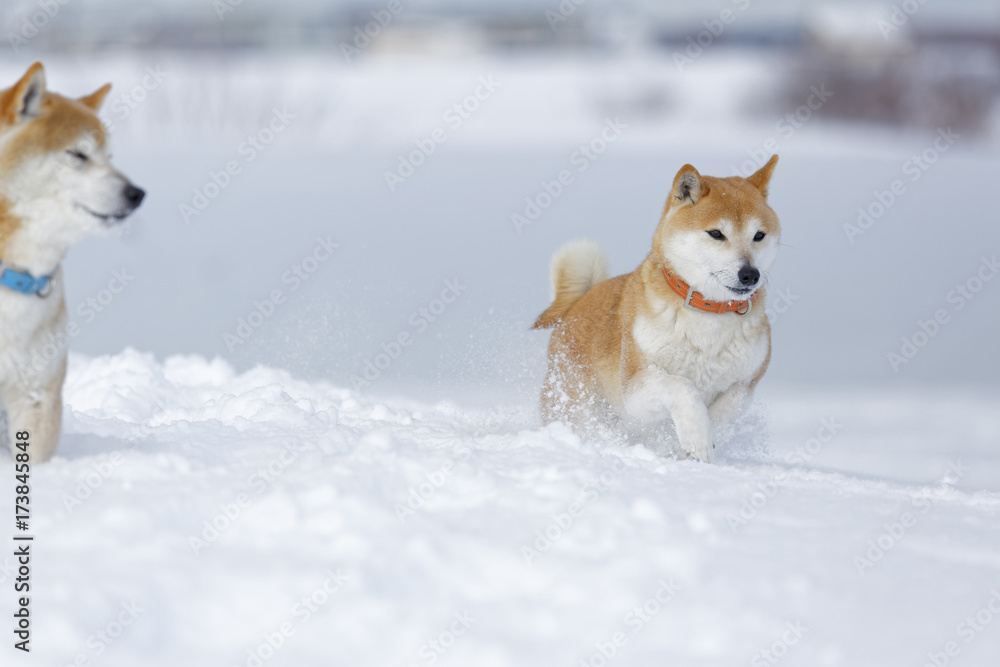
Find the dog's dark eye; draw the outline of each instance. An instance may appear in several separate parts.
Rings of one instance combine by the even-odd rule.
[[[73,157],[81,161],[81,162],[85,162],[89,159],[87,155],[79,151],[75,150],[68,150],[67,153]]]
[[[714,239],[721,240],[725,240],[725,237],[721,231],[717,230],[707,230],[708,235]]]
[[[757,242],[761,241],[766,235],[764,232],[758,231],[755,235],[753,241]]]

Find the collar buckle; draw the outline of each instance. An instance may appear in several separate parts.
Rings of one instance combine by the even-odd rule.
[[[53,280],[55,273],[37,278],[27,271],[18,271],[10,267],[0,260],[0,285],[16,292],[29,296],[34,295],[44,299],[53,293]]]
[[[49,297],[53,291],[53,280],[47,276],[44,280],[45,282],[43,286],[36,292],[36,296],[42,299]]]
[[[693,310],[697,310],[691,303],[693,297],[695,293],[694,287],[689,286],[688,291],[687,289],[687,294],[684,300],[684,305]]]

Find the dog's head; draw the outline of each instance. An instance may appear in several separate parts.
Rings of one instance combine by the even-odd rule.
[[[672,271],[707,299],[715,301],[743,300],[752,295],[762,284],[762,274],[770,268],[776,256],[780,233],[779,219],[767,202],[768,185],[779,156],[774,155],[767,164],[749,178],[734,177],[722,178],[703,176],[691,165],[683,166],[674,179],[673,187],[654,239],[653,258]]]
[[[46,235],[71,243],[88,234],[101,231],[124,219],[140,205],[145,194],[110,164],[104,127],[96,114],[110,88],[110,84],[81,99],[70,99],[46,90],[44,70],[40,63],[35,63],[13,87],[0,92],[0,201],[26,225],[43,227]]]

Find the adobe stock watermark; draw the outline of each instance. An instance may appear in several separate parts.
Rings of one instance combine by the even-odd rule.
[[[917,13],[923,6],[927,4],[928,0],[901,0],[903,1],[892,5],[887,20],[881,18],[877,21],[877,25],[884,40],[888,40],[892,34],[897,32],[905,26],[909,22],[911,17]]]
[[[897,178],[890,183],[887,189],[874,191],[874,200],[867,205],[859,207],[856,223],[844,223],[843,228],[848,241],[853,245],[858,237],[866,233],[903,196],[908,192],[908,183],[901,178]],[[902,175],[908,177],[909,184],[915,184],[936,164],[943,154],[950,150],[962,135],[949,128],[937,130],[937,137],[930,146],[906,160],[901,167]]]
[[[447,109],[441,117],[446,127],[436,127],[427,136],[414,140],[415,149],[405,154],[399,154],[396,169],[384,171],[383,175],[389,191],[393,192],[416,172],[436,151],[440,145],[448,141],[450,132],[458,131],[486,101],[490,99],[501,85],[493,75],[480,76],[478,85],[471,93]]]
[[[101,457],[97,462],[93,463],[87,471],[77,477],[77,483],[73,490],[72,494],[64,492],[61,497],[62,503],[67,514],[71,514],[93,496],[96,491],[112,476],[119,466],[123,464],[125,459],[122,451],[115,451]],[[133,442],[131,446],[135,446],[136,442]]]
[[[219,171],[210,171],[207,180],[202,186],[194,188],[194,194],[190,202],[179,203],[179,214],[184,223],[190,223],[193,218],[198,216],[232,184],[233,180],[243,172],[244,167],[254,162],[275,140],[280,134],[287,130],[296,116],[286,109],[274,108],[271,117],[266,126],[260,129],[255,133],[247,136],[237,147],[236,152],[243,159],[230,159]]]
[[[788,654],[791,648],[798,644],[808,630],[800,621],[786,623],[784,633],[768,647],[760,651],[751,658],[751,667],[769,667],[776,664]]]
[[[791,139],[797,131],[812,119],[815,113],[819,111],[830,98],[834,96],[834,92],[827,89],[826,85],[811,86],[805,102],[779,119],[775,125],[775,129],[778,134],[767,138],[759,148],[747,150],[749,158],[738,166],[731,165],[732,174],[747,178],[765,165],[772,155],[778,152],[782,145],[782,140],[787,141]]]
[[[225,331],[222,338],[230,352],[234,352],[236,347],[245,343],[287,302],[287,295],[281,288],[274,288],[262,300],[254,300],[252,310],[245,316],[239,318],[233,332]],[[289,285],[289,292],[294,293],[325,265],[340,246],[328,237],[317,237],[316,242],[311,251],[302,259],[283,272],[281,278],[282,284]]]
[[[453,614],[453,618],[448,627],[420,646],[417,652],[419,661],[409,663],[407,667],[429,667],[439,660],[456,644],[459,639],[465,635],[478,620],[466,609],[461,612]]]
[[[905,511],[895,521],[883,524],[884,531],[875,538],[867,540],[867,548],[863,553],[854,556],[853,563],[859,575],[864,575],[866,570],[870,569],[883,559],[887,553],[900,543],[906,535],[933,506],[933,498],[925,494],[912,494],[910,501],[915,512]],[[962,478],[971,468],[963,465],[959,460],[949,462],[942,486],[952,485]]]
[[[921,667],[946,667],[951,664],[953,660],[962,654],[962,646],[958,640],[962,640],[966,646],[970,645],[979,635],[983,633],[996,617],[1000,615],[1000,590],[993,588],[990,592],[991,596],[982,607],[964,618],[956,627],[954,631],[956,637],[948,640],[941,646],[940,650],[927,652],[927,660]]]
[[[456,279],[445,280],[439,295],[410,314],[408,320],[409,328],[402,330],[389,340],[380,345],[380,352],[364,360],[363,368],[351,375],[350,380],[355,391],[359,391],[372,385],[403,354],[404,350],[413,344],[418,336],[422,334],[456,302],[468,288]]]
[[[350,578],[337,567],[336,571],[330,570],[325,571],[326,578],[320,585],[293,605],[286,619],[281,621],[273,630],[264,632],[260,637],[260,643],[247,650],[245,660],[242,661],[242,667],[260,667],[274,657],[280,649],[284,647],[294,635],[297,628],[308,622],[328,604],[338,592],[342,590]],[[237,667],[241,667],[238,662]]]
[[[73,0],[36,0],[37,9],[21,16],[20,26],[17,32],[8,32],[7,38],[15,54],[19,53],[21,48],[40,33],[60,12],[63,7],[69,4]]]
[[[587,2],[587,0],[561,0],[555,10],[550,9],[545,11],[545,16],[553,32],[555,32],[560,24],[566,22],[577,10],[581,6]]]
[[[776,289],[773,294],[769,291],[767,295],[767,304],[765,308],[765,313],[769,321],[772,326],[781,316],[790,311],[795,302],[799,300],[800,296],[794,294],[790,288]]]
[[[389,0],[384,9],[371,10],[370,14],[373,20],[366,23],[362,26],[355,26],[353,33],[353,45],[340,41],[340,49],[346,60],[350,62],[370,46],[405,8],[403,0]]]
[[[898,373],[900,368],[911,362],[928,343],[939,334],[942,328],[951,322],[952,315],[966,307],[976,296],[1000,271],[1000,265],[995,254],[990,257],[982,256],[980,265],[972,276],[949,291],[946,296],[946,302],[953,305],[950,313],[947,308],[938,308],[928,320],[918,320],[912,334],[901,338],[901,344],[899,350],[887,352],[887,360],[894,373]]]
[[[219,21],[222,22],[225,20],[227,14],[234,12],[238,7],[242,5],[244,0],[212,0],[212,6],[216,13]]]
[[[85,325],[89,325],[115,301],[119,295],[123,293],[135,278],[126,266],[119,270],[113,270],[107,285],[78,303],[75,311],[80,320],[68,319],[62,328],[47,332],[41,339],[41,345],[34,347],[30,358],[23,364],[17,364],[12,369],[9,365],[15,363],[10,359],[3,359],[9,366],[4,370],[13,372],[21,381],[29,386],[38,375],[44,373],[53,362],[62,358],[71,341],[82,333]]]
[[[653,594],[643,602],[634,606],[624,617],[622,622],[626,629],[631,631],[631,636],[638,635],[678,594],[681,588],[672,578],[668,580],[661,579],[657,581],[658,586]],[[578,667],[605,667],[628,644],[630,636],[624,628],[612,633],[608,640],[595,642],[595,651],[588,656],[578,661]]]
[[[608,150],[609,146],[615,143],[629,126],[618,118],[606,119],[603,130],[588,142],[579,146],[569,157],[569,164],[573,169],[562,169],[551,180],[543,179],[536,194],[525,198],[525,206],[521,211],[511,214],[510,219],[515,230],[520,234],[539,219],[544,211],[551,207],[566,191],[568,187],[576,182],[574,171],[578,174],[584,172]]]
[[[788,471],[780,470],[769,479],[756,484],[757,489],[741,502],[739,512],[730,512],[727,516],[727,521],[732,532],[736,533],[742,528],[748,525],[758,514],[781,490],[788,480]],[[829,444],[844,427],[833,416],[820,419],[820,425],[814,435],[784,458],[788,465],[804,465],[817,455],[828,444]]]
[[[247,480],[250,491],[237,494],[232,500],[219,505],[214,515],[203,521],[202,529],[199,533],[188,536],[188,545],[196,557],[200,557],[202,552],[212,544],[219,540],[224,533],[229,530],[252,505],[255,498],[265,493],[304,453],[319,451],[315,443],[292,442],[282,447],[273,459],[250,474]]]
[[[586,509],[617,483],[619,474],[626,468],[625,461],[616,457],[610,469],[601,473],[596,480],[583,485],[573,502],[564,511],[551,515],[551,521],[543,527],[535,531],[535,540],[529,545],[522,546],[520,552],[526,563],[532,565],[572,528]]]
[[[457,464],[466,459],[471,453],[471,448],[460,446],[455,456],[449,459],[437,469],[425,475],[425,479],[415,486],[409,487],[405,503],[396,502],[394,509],[401,525],[405,525],[407,520],[421,510],[429,500],[433,498],[455,472]]]
[[[105,103],[104,110],[99,116],[108,132],[113,132],[116,128],[115,121],[124,122],[148,99],[150,93],[158,89],[169,76],[169,72],[163,70],[160,65],[145,67],[145,74],[138,84],[113,98],[110,103]]]
[[[731,0],[737,11],[727,8],[721,10],[717,18],[703,21],[704,29],[694,35],[688,36],[687,40],[688,44],[683,53],[675,50],[672,55],[673,60],[679,72],[683,72],[685,67],[691,65],[705,53],[724,33],[729,25],[736,21],[740,13],[750,8],[752,0]]]
[[[79,652],[66,667],[90,667],[99,663],[96,659],[101,657],[128,629],[134,625],[140,616],[145,610],[136,600],[120,603],[120,609],[112,620],[87,637],[86,646],[88,650]]]

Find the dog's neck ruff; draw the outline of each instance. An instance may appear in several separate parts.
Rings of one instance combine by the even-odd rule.
[[[28,272],[10,269],[0,260],[0,285],[15,292],[31,296],[47,297],[51,292],[53,274],[36,277]]]
[[[757,298],[760,292],[754,292],[748,300],[735,300],[719,302],[706,300],[702,294],[693,290],[689,285],[663,267],[662,271],[668,285],[680,296],[685,299],[685,305],[701,311],[722,314],[732,312],[742,315],[750,314],[753,303]]]

